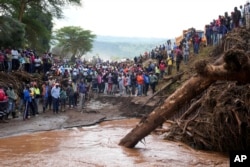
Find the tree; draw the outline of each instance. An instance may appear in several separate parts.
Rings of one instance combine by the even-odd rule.
[[[50,43],[53,25],[52,20],[53,19],[50,13],[44,13],[41,8],[37,7],[35,7],[30,9],[29,9],[27,13],[25,14],[23,18],[23,22],[26,26],[25,25],[26,35],[25,33],[26,45],[27,47],[34,48],[38,51],[44,52],[42,51],[47,50],[51,49],[50,48]]]
[[[83,55],[91,50],[93,46],[93,41],[96,36],[97,35],[92,34],[91,31],[87,30],[83,30],[81,27],[67,26],[69,27],[64,27],[56,31],[55,32],[55,37],[54,37],[58,42],[57,48],[58,47],[62,47],[62,51],[65,52],[71,52],[72,54],[72,56],[79,58]]]
[[[0,11],[3,13],[8,14],[16,18],[21,22],[25,14],[31,8],[36,7],[40,7],[44,13],[49,13],[53,16],[57,18],[62,18],[63,16],[62,8],[68,5],[74,5],[81,6],[81,0],[0,0]]]
[[[63,17],[63,11],[62,9],[66,6],[70,5],[74,5],[81,6],[81,0],[0,0],[0,12],[2,16],[8,16],[13,18],[17,20],[25,25],[25,33],[24,38],[17,47],[22,47],[24,46],[33,48],[44,51],[49,49],[52,32],[53,24],[52,20],[54,16],[59,19]],[[9,46],[13,46],[12,44]]]
[[[24,41],[25,28],[24,24],[21,23],[17,20],[10,17],[4,16],[0,16],[0,46],[5,47],[14,46],[12,47],[17,47],[22,46],[22,45]]]

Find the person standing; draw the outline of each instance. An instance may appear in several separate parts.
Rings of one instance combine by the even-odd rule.
[[[199,52],[199,48],[201,40],[201,37],[197,34],[199,33],[195,33],[194,38],[193,36],[193,41],[194,47],[193,45],[194,49],[194,54],[198,54]],[[218,37],[216,38],[218,41]],[[218,33],[216,34],[218,35]],[[181,49],[180,47],[179,49]]]
[[[243,27],[245,24],[245,20],[244,9],[242,5],[240,5],[239,9],[241,13],[240,23],[240,27]]]
[[[8,68],[7,71],[9,74],[12,70],[12,54],[8,51],[6,51],[6,60]]]
[[[233,24],[233,28],[238,28],[240,25],[241,14],[240,9],[239,11],[237,7],[234,7],[234,11],[232,16]]]
[[[130,81],[129,74],[124,73],[123,80],[124,94],[126,95],[130,95],[130,91],[129,86],[130,82],[129,84]]]
[[[150,80],[149,76],[147,72],[146,71],[143,75],[144,84],[143,89],[143,93],[146,97],[147,95],[147,93],[149,88]]]
[[[112,84],[113,82],[112,89],[112,93],[114,96],[117,92],[118,88],[118,73],[114,71],[112,77]]]
[[[8,112],[7,114],[8,104],[8,97],[5,92],[4,88],[0,85],[0,103],[1,101],[0,110],[0,122],[4,123],[8,123],[9,122],[5,119],[7,119],[7,116]]]
[[[47,109],[48,105],[50,105],[49,99],[51,95],[51,86],[50,86],[48,81],[47,81],[42,85],[42,89],[43,103],[43,114]]]
[[[124,95],[123,94],[124,87],[122,86],[124,85],[123,82],[123,77],[121,73],[120,73],[118,77],[118,81],[119,91],[120,96]]]
[[[136,80],[136,75],[134,71],[132,71],[132,73],[130,75],[131,89],[132,96],[133,95],[135,95],[136,87],[136,83],[137,85]]]
[[[103,78],[104,84],[104,89],[103,93],[106,94],[108,94],[108,73],[106,70],[105,75],[104,73],[102,80]]]
[[[212,30],[210,26],[211,25],[206,25],[205,28],[205,34],[207,42],[207,44],[209,47],[212,43],[211,40]]]
[[[82,111],[83,110],[85,106],[84,107],[85,103],[85,99],[87,91],[86,85],[82,79],[79,84],[77,89],[79,93],[79,102],[78,111]]]
[[[76,81],[74,81],[70,84],[72,84],[73,92],[74,90],[73,101],[73,108],[76,108],[77,106],[78,99],[79,93],[77,90],[77,85]]]
[[[179,46],[176,50],[176,68],[178,73],[179,71],[181,62],[183,58],[183,54],[181,50],[181,46]]]
[[[159,65],[160,75],[161,80],[164,76],[166,67],[166,66],[165,62],[162,60],[161,61]]]
[[[112,78],[113,76],[111,72],[110,71],[107,77],[108,83],[107,81],[108,85],[107,94],[111,95],[112,93],[113,82]]]
[[[11,85],[10,83],[8,89],[6,92],[8,96],[8,108],[7,112],[8,110],[8,115],[11,114],[12,116],[12,118],[17,118],[15,110],[15,104],[17,99],[17,95],[14,90],[13,87],[12,83]]]
[[[155,64],[155,70],[154,68],[155,73],[159,79],[160,77],[160,71],[159,67]]]
[[[30,58],[29,56],[30,64],[29,69],[29,73],[34,73],[34,68],[35,70],[34,66],[35,68],[34,64],[35,66],[35,60],[34,62],[35,58],[35,54],[32,52],[30,52]]]
[[[25,120],[29,118],[29,113],[30,105],[32,100],[30,94],[30,89],[29,85],[26,85],[26,86],[23,92],[23,97],[25,105],[25,108],[23,114],[23,120]]]
[[[35,100],[36,106],[35,105],[36,109],[35,107],[36,113],[37,114],[39,114],[39,107],[41,94],[40,89],[37,84],[36,82],[34,85]]]
[[[34,116],[38,115],[38,113],[37,108],[38,110],[37,105],[35,98],[35,86],[33,85],[37,84],[35,82],[31,82],[30,87],[30,93],[32,101],[31,99],[31,105],[30,105],[32,112],[32,116]]]
[[[42,61],[39,56],[35,56],[34,63],[34,72],[38,72],[40,75],[41,69],[41,67]]]
[[[98,93],[101,93],[102,91],[102,73],[100,72],[98,72],[97,77],[98,91]],[[114,92],[114,91],[113,90],[113,92]]]
[[[183,47],[184,45],[183,52],[183,56],[184,64],[187,64],[189,59],[189,49],[188,42],[184,43]]]
[[[170,56],[170,54],[167,59],[167,75],[171,75],[172,73],[173,60]]]
[[[5,64],[4,66],[5,59],[4,55],[0,50],[0,69],[1,71],[5,71]]]
[[[142,93],[143,89],[144,79],[142,73],[142,71],[139,71],[138,75],[136,76],[138,91],[137,96],[142,96],[142,95],[143,91]]]
[[[59,105],[60,91],[59,83],[56,83],[54,87],[51,89],[51,93],[53,106],[53,112],[54,114],[58,114],[59,110]]]
[[[248,2],[247,2],[244,7],[245,20],[246,28],[249,29],[250,29],[250,3]]]
[[[20,89],[21,91],[19,95],[19,100],[18,109],[20,115],[23,111],[23,107],[25,104],[24,97],[25,83],[23,82]]]
[[[11,50],[12,58],[12,69],[16,71],[19,67],[19,60],[18,59],[20,54],[18,50],[14,48]]]
[[[61,112],[64,111],[65,113],[66,109],[66,105],[67,95],[66,90],[63,86],[60,92],[60,106]]]
[[[149,78],[150,80],[150,86],[152,90],[153,95],[154,94],[156,90],[155,89],[158,81],[158,77],[154,74],[156,73],[150,72]]]
[[[68,100],[69,110],[72,106],[73,109],[74,105],[74,91],[72,85],[72,83],[69,83],[67,89],[66,89]]]
[[[18,58],[19,62],[19,66],[18,71],[24,71],[25,63],[25,59],[23,53],[19,56],[19,60]]]

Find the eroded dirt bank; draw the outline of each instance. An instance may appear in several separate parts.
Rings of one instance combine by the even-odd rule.
[[[68,128],[84,126],[89,126],[97,124],[104,121],[120,119],[135,117],[139,118],[148,113],[152,111],[153,107],[149,105],[142,107],[143,102],[149,97],[140,98],[142,97],[131,97],[109,96],[104,96],[102,95],[88,102],[86,108],[83,112],[79,112],[74,109],[68,110],[55,115],[51,111],[47,111],[44,113],[40,112],[39,116],[33,117],[26,121],[22,121],[22,117],[20,114],[19,118],[9,120],[9,123],[0,123],[0,137],[5,137],[25,133],[29,133],[39,131],[49,131],[51,130]]]

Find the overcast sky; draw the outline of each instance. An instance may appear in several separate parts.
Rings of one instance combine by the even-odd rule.
[[[172,38],[181,35],[182,30],[193,27],[197,29],[204,29],[204,25],[210,23],[213,19],[218,18],[218,15],[224,15],[225,12],[231,13],[235,6],[238,7],[245,4],[247,0],[82,0],[83,4],[82,7],[72,7],[64,9],[65,18],[62,20],[55,20],[55,29],[57,29],[66,26],[79,26],[86,30],[91,30],[93,34],[100,35],[133,37],[149,37]]]

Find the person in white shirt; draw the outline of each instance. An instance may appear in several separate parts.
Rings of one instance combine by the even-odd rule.
[[[14,49],[11,50],[12,58],[12,70],[17,70],[19,67],[19,59],[18,59],[20,54],[19,54],[18,50],[14,48]]]
[[[39,56],[36,56],[34,60],[35,72],[38,72],[40,75],[41,69],[41,67],[42,61]]]

